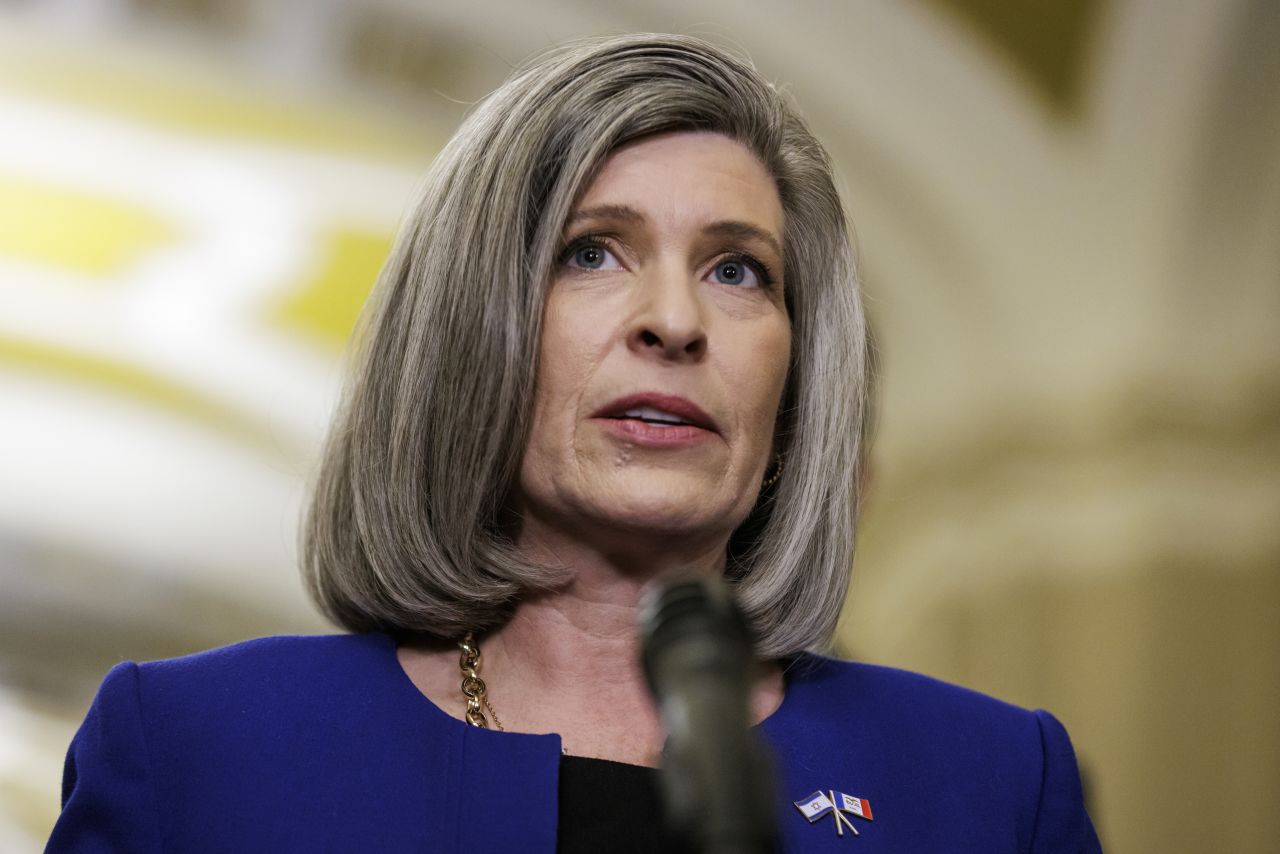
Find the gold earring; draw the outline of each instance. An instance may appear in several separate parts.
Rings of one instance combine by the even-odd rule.
[[[777,452],[775,456],[775,465],[773,473],[763,481],[761,488],[767,489],[773,486],[779,478],[783,470],[784,458],[782,452]]]

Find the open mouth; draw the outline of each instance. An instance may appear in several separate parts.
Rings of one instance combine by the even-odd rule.
[[[611,420],[643,429],[655,428],[659,431],[687,432],[691,434],[718,433],[719,429],[712,418],[692,401],[681,396],[657,392],[639,392],[617,399],[596,412],[593,417]],[[683,427],[683,431],[675,430]]]
[[[647,424],[663,427],[686,426],[697,426],[688,421],[683,419],[676,415],[651,407],[636,407],[614,416],[609,417],[614,420],[637,420]]]

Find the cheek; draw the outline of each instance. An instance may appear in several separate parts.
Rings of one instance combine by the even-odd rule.
[[[585,376],[589,374],[590,346],[585,337],[590,325],[582,323],[580,315],[568,310],[563,306],[553,304],[548,307],[542,336],[538,374],[539,397],[549,405],[563,407],[569,400],[581,397]]]
[[[741,363],[749,368],[742,380],[744,388],[750,389],[751,411],[749,415],[753,427],[752,434],[759,437],[765,447],[770,442],[788,372],[790,357],[791,338],[789,325],[784,325],[780,328],[772,328],[762,334],[750,339],[755,345]]]
[[[531,446],[546,451],[554,448],[563,453],[571,449],[563,446],[572,441],[572,433],[583,406],[583,396],[597,361],[589,335],[600,327],[553,295],[545,311],[536,383],[535,410]]]

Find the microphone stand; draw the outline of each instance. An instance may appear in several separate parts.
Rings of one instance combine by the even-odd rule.
[[[675,834],[705,854],[772,854],[777,850],[772,771],[763,747],[750,728],[748,701],[755,661],[747,625],[726,584],[718,579],[672,583],[650,591],[640,609],[644,669],[668,736],[660,776],[668,824]]]

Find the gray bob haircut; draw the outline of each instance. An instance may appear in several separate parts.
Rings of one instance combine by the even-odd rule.
[[[695,37],[636,35],[577,42],[545,54],[520,70],[474,110],[431,167],[414,211],[404,224],[359,324],[353,369],[321,462],[302,536],[303,570],[309,591],[328,617],[352,631],[425,632],[445,639],[502,625],[522,595],[564,583],[566,569],[531,564],[515,550],[509,503],[531,422],[543,307],[570,211],[609,153],[628,141],[663,132],[692,130],[722,133],[752,149],[775,179],[784,212],[784,264],[793,348],[775,442],[786,460],[780,478],[765,490],[729,542],[726,569],[767,659],[829,645],[851,576],[867,383],[866,333],[848,227],[826,154],[781,94],[745,62]]]

